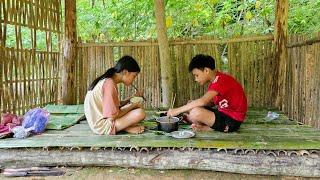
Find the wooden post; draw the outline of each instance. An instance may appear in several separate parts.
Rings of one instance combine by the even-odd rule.
[[[4,90],[4,75],[3,77],[4,66],[6,59],[5,54],[5,50],[7,31],[7,14],[8,16],[7,8],[5,8],[5,6],[4,2],[1,2],[0,5],[0,27],[0,59],[1,57],[0,64],[0,102],[3,102],[3,104],[0,103],[0,113],[5,110],[5,103],[6,103],[4,99],[5,95]],[[0,118],[0,123],[2,120],[0,116]]]
[[[155,0],[155,12],[157,28],[157,34],[159,46],[160,58],[161,77],[162,99],[162,106],[165,107],[169,107],[170,98],[171,98],[173,90],[173,85],[172,66],[170,60],[169,44],[167,36],[167,31],[165,21],[165,8],[164,1],[162,0]]]
[[[286,94],[285,91],[286,67],[288,56],[286,46],[288,35],[288,7],[289,5],[288,0],[277,0],[276,4],[275,25],[275,57],[276,65],[275,69],[277,74],[275,74],[273,79],[275,84],[276,83],[277,83],[276,88],[277,92],[276,97],[276,106],[280,108],[281,109],[283,109],[283,98],[284,100]]]
[[[75,84],[75,62],[77,58],[77,43],[76,20],[76,0],[66,0],[65,3],[65,33],[63,58],[62,77],[62,103],[65,104],[74,104],[76,103]]]

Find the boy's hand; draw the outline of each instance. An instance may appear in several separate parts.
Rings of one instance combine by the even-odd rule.
[[[167,116],[174,117],[172,116],[177,116],[179,114],[178,109],[174,108],[176,109],[169,109],[167,112]]]

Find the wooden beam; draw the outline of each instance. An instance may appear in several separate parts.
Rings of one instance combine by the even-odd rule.
[[[313,45],[315,43],[319,43],[320,41],[320,37],[317,37],[303,41],[291,43],[286,45],[287,48],[299,47],[309,45]]]
[[[277,83],[274,87],[273,91],[277,92],[275,96],[276,100],[276,106],[280,108],[281,109],[283,109],[283,99],[287,98],[286,97],[285,88],[286,81],[285,83],[286,77],[286,66],[288,58],[288,55],[286,47],[288,36],[288,11],[289,5],[288,0],[277,0],[276,4],[275,25],[275,73],[277,73],[273,75],[273,83]]]
[[[157,30],[157,34],[159,45],[160,59],[161,79],[162,97],[162,101],[163,107],[169,107],[169,104],[173,90],[173,72],[172,74],[173,69],[170,60],[169,41],[168,41],[166,24],[165,23],[165,7],[164,0],[156,0],[154,1],[155,7],[155,11]]]
[[[75,64],[77,57],[77,42],[76,19],[76,0],[66,0],[65,3],[65,31],[63,51],[63,55],[62,80],[62,92],[61,96],[63,105],[64,104],[74,104],[76,103],[75,84],[76,84],[75,79]]]
[[[169,42],[169,46],[176,45],[183,45],[204,44],[216,44],[237,43],[241,42],[262,41],[269,41],[274,40],[274,36],[272,35],[266,35],[262,36],[242,37],[233,38],[229,39],[215,39],[191,40],[184,39],[182,40],[170,40]],[[97,43],[78,43],[78,47],[115,47],[119,46],[123,47],[140,46],[158,46],[158,41],[152,40],[146,40],[148,41],[143,41],[137,42],[133,41],[119,42]]]
[[[228,152],[225,150],[192,150],[188,149],[184,150],[179,149],[175,150],[170,149],[154,150],[136,150],[132,147],[133,151],[127,150],[80,149],[66,150],[57,149],[52,150],[34,149],[0,149],[0,167],[8,167],[53,166],[108,166],[131,167],[141,168],[164,169],[188,169],[209,170],[236,173],[252,174],[275,175],[314,177],[320,177],[320,163],[319,156],[294,156],[260,152],[256,153],[253,151],[236,151]]]

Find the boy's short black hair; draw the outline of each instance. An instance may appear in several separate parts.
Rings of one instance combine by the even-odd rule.
[[[194,69],[196,68],[202,70],[207,67],[207,68],[211,68],[209,69],[214,70],[215,68],[215,62],[214,58],[208,55],[200,54],[196,55],[196,56],[192,58],[191,62],[189,64],[189,72],[190,72]]]

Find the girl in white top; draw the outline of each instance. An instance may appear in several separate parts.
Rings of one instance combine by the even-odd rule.
[[[145,118],[145,113],[142,107],[141,103],[129,103],[129,99],[120,102],[119,98],[117,84],[122,83],[127,86],[131,85],[134,80],[140,71],[140,68],[135,59],[130,56],[124,56],[116,63],[115,67],[109,69],[102,75],[93,81],[89,88],[85,98],[84,105],[85,116],[92,131],[97,134],[106,134],[113,135],[122,130],[132,133],[141,133],[144,131],[144,127],[137,124]],[[136,95],[143,95],[138,91]]]

